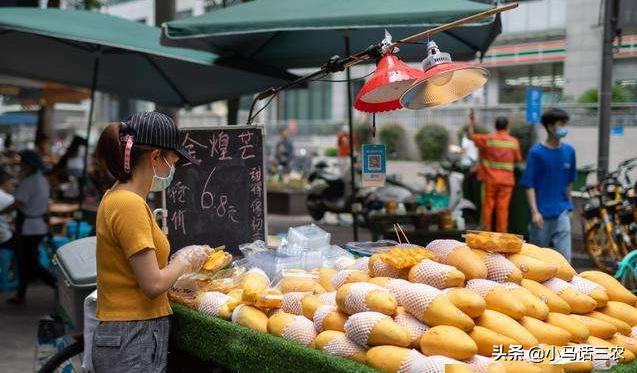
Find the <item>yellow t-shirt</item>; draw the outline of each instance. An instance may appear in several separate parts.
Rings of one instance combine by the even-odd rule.
[[[98,209],[96,223],[97,245],[97,286],[98,290],[97,317],[100,321],[129,321],[144,320],[166,316],[172,313],[166,292],[152,300],[148,299],[140,289],[129,262],[129,258],[140,251],[149,248],[154,250],[160,268],[164,268],[167,264],[170,248],[168,240],[155,221],[146,201],[135,193],[124,190],[115,190],[107,193],[103,198]]]

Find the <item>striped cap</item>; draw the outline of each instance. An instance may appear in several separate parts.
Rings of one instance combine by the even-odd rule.
[[[132,114],[122,125],[120,135],[123,138],[127,136],[132,136],[133,144],[151,146],[175,151],[180,157],[182,162],[190,162],[194,164],[200,163],[192,157],[182,145],[179,131],[173,120],[168,116],[162,113],[153,111],[154,112],[143,112]]]

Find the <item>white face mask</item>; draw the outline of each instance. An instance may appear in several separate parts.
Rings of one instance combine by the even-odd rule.
[[[150,189],[151,192],[157,192],[165,190],[171,183],[175,172],[175,167],[169,164],[165,158],[166,157],[162,157],[164,161],[170,168],[169,174],[166,176],[158,176],[153,165],[153,174],[154,172],[153,178]]]

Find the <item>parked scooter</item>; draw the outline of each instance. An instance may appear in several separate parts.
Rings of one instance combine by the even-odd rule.
[[[351,213],[352,209],[351,202],[351,191],[349,187],[349,165],[344,166],[341,160],[330,158],[314,159],[312,170],[308,178],[310,185],[310,190],[306,202],[307,209],[311,217],[315,220],[321,220],[326,212],[330,212],[338,214],[343,213]],[[370,189],[363,188],[358,191],[355,202],[363,202]]]
[[[425,179],[425,189],[421,190],[416,189],[392,177],[388,177],[385,186],[374,190],[367,194],[363,207],[363,215],[367,218],[370,214],[383,208],[388,201],[395,201],[403,204],[408,208],[418,203],[429,209],[435,208],[429,203],[424,201],[423,196],[434,193],[445,194],[449,196],[447,207],[456,221],[460,222],[459,226],[477,227],[479,223],[479,218],[476,206],[470,201],[464,198],[462,189],[464,178],[460,161],[460,157],[456,156],[455,149],[450,149],[446,163],[427,172],[421,172],[417,174]]]

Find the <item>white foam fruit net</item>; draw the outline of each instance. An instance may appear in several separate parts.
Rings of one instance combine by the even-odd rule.
[[[296,315],[302,315],[302,308],[301,299],[311,293],[301,292],[291,292],[283,294],[283,300],[281,309],[283,312],[290,313]]]
[[[630,336],[634,338],[637,338],[637,326],[633,326],[631,330],[631,334]]]
[[[418,318],[422,317],[423,313],[427,310],[429,306],[435,299],[443,294],[440,290],[428,285],[422,284],[416,284],[414,283],[404,287],[401,291],[401,303],[406,311]]]
[[[352,356],[358,353],[365,352],[365,350],[347,337],[347,336],[342,335],[334,338],[324,347],[323,351],[329,354],[341,357],[347,358]]]
[[[466,362],[470,369],[471,369],[476,373],[488,373],[490,364],[495,362],[490,358],[479,355],[475,355],[470,359],[466,361]]]
[[[465,287],[481,296],[483,299],[494,289],[503,287],[503,285],[493,281],[484,279],[474,279],[467,281]]]
[[[420,373],[424,372],[431,373],[445,373],[446,371],[445,366],[451,364],[464,364],[457,360],[443,356],[436,355],[434,356],[425,356],[421,359],[416,359],[410,370],[399,370],[399,373]]]
[[[373,291],[379,291],[388,292],[387,290],[373,284],[362,282],[358,282],[356,283],[352,283],[346,296],[343,307],[344,312],[351,315],[353,314],[370,310],[366,302],[366,298],[369,293]]]
[[[399,313],[394,317],[394,321],[399,325],[405,328],[408,332],[410,336],[410,342],[413,343],[419,339],[430,327],[421,322],[413,316],[407,313]]]
[[[387,277],[396,278],[400,277],[400,270],[389,265],[381,260],[374,260],[372,263],[372,272],[375,277]]]
[[[348,268],[355,263],[356,260],[352,258],[347,257],[343,257],[336,260],[333,267],[335,270],[340,271]]]
[[[413,348],[402,362],[400,367],[396,373],[410,373],[425,372],[429,372],[426,370],[422,370],[417,367],[421,366],[424,362],[425,356],[418,351]]]
[[[404,289],[405,289],[413,284],[408,281],[400,279],[391,279],[387,284],[385,288],[396,298],[399,304],[403,304],[403,300],[402,296],[404,295]]]
[[[330,292],[324,293],[319,295],[319,299],[321,303],[329,305],[333,305],[335,306],[337,305],[336,300],[336,291],[332,292]]]
[[[241,304],[235,308],[231,316],[231,321],[234,323],[238,322],[236,321],[241,311],[246,305]]]
[[[339,289],[346,282],[348,278],[352,273],[356,271],[356,270],[349,269],[345,269],[338,272],[332,277],[331,282],[335,289]]]
[[[375,325],[380,321],[384,319],[392,320],[389,316],[376,312],[361,312],[349,317],[344,326],[346,336],[353,341],[361,346],[367,346],[368,339]]]
[[[565,290],[570,287],[572,287],[569,283],[561,279],[557,278],[553,278],[551,279],[546,281],[542,283],[542,284],[554,293],[558,295],[562,293]]]
[[[200,297],[198,310],[203,313],[214,316],[218,316],[220,309],[228,302],[233,298],[225,294],[218,292],[204,292]]]
[[[313,321],[315,330],[319,333],[323,331],[323,322],[326,316],[332,312],[337,311],[336,307],[332,305],[323,305],[316,309],[313,317]]]
[[[412,268],[413,278],[410,278],[413,282],[426,284],[441,289],[445,287],[447,274],[457,269],[454,267],[449,265],[443,264],[427,259],[425,259]]]
[[[513,282],[505,282],[501,283],[502,286],[508,289],[515,289],[522,288],[521,286]]]
[[[498,282],[506,282],[510,274],[517,270],[517,267],[504,256],[504,255],[496,253],[489,253],[483,260],[488,272],[487,279]]]
[[[594,290],[598,289],[605,290],[605,289],[596,283],[578,275],[575,275],[570,282],[571,286],[576,290],[581,293],[587,295],[591,294]]]
[[[316,333],[313,322],[303,316],[296,316],[293,322],[286,326],[282,333],[282,337],[289,340],[300,344],[306,346],[310,344],[316,338]]]
[[[349,266],[348,269],[350,269],[368,272],[369,270],[369,261],[370,257],[362,257],[355,260],[354,263]]]
[[[439,239],[431,242],[425,247],[433,253],[434,253],[441,263],[446,263],[447,258],[451,252],[455,249],[460,246],[465,246],[465,244],[459,241],[451,239]]]

